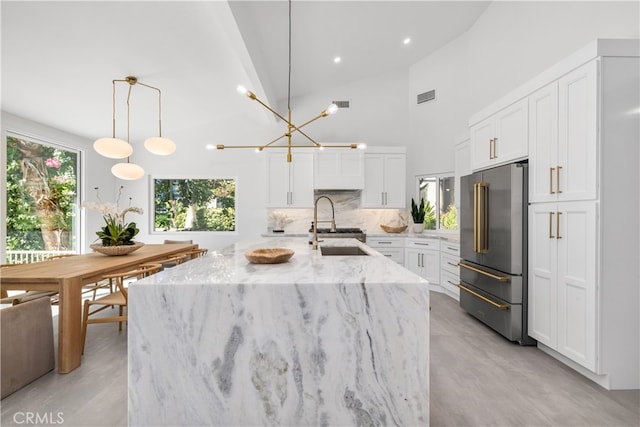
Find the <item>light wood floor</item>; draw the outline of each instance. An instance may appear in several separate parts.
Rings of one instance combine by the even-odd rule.
[[[468,315],[458,307],[457,302],[444,295],[432,292],[431,331],[431,426],[640,426],[640,391],[606,391],[533,347],[523,347],[510,343]],[[1,426],[24,425],[24,413],[31,412],[55,417],[59,412],[64,422],[55,422],[62,426],[125,426],[127,418],[127,333],[118,333],[115,324],[97,324],[90,327],[82,366],[68,375],[59,375],[52,372],[1,401]]]

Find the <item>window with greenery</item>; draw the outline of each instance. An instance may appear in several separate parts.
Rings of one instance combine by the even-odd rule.
[[[18,136],[7,136],[6,142],[7,196],[6,240],[7,262],[28,262],[35,261],[57,252],[77,252],[79,238],[78,187],[79,153],[66,148]],[[22,258],[15,258],[15,253],[20,253]],[[25,255],[34,255],[25,259]]]
[[[235,231],[235,179],[162,179],[154,178],[153,183],[154,204],[153,227],[154,232],[197,231]]]
[[[454,194],[455,184],[455,179],[453,175],[434,175],[432,176],[418,176],[418,199],[424,198],[426,206],[424,223],[425,229],[458,230],[457,219],[457,209],[455,205],[455,198]]]

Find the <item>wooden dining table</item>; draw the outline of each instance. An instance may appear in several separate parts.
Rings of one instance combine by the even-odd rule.
[[[100,281],[104,275],[131,270],[142,263],[157,261],[173,255],[198,248],[198,244],[147,244],[135,252],[121,256],[108,256],[97,253],[92,253],[29,264],[20,264],[2,269],[0,273],[0,287],[1,291],[10,290],[59,291],[58,340],[58,360],[57,367],[58,373],[68,373],[81,365],[82,351],[81,335],[82,313],[82,286]]]

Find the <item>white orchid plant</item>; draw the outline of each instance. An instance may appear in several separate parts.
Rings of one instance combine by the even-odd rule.
[[[100,212],[104,219],[106,224],[101,230],[96,233],[103,246],[109,246],[132,245],[135,243],[133,239],[139,232],[135,222],[126,223],[125,219],[125,215],[130,212],[142,214],[143,210],[141,208],[131,206],[131,197],[129,200],[129,206],[123,209],[119,209],[119,203],[122,191],[124,187],[122,185],[119,189],[116,203],[105,203],[100,200],[99,191],[99,187],[95,187],[97,202],[83,202],[82,207]]]
[[[274,224],[274,230],[283,230],[285,225],[292,222],[293,220],[289,218],[287,214],[285,212],[279,211],[275,211],[270,214],[270,218],[273,220]]]

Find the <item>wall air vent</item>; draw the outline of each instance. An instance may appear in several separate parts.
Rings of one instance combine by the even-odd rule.
[[[332,103],[336,104],[338,108],[349,108],[350,106],[350,101],[346,100],[348,101],[332,101]]]
[[[435,100],[435,89],[427,92],[421,93],[417,95],[417,104],[419,104],[430,101]]]

